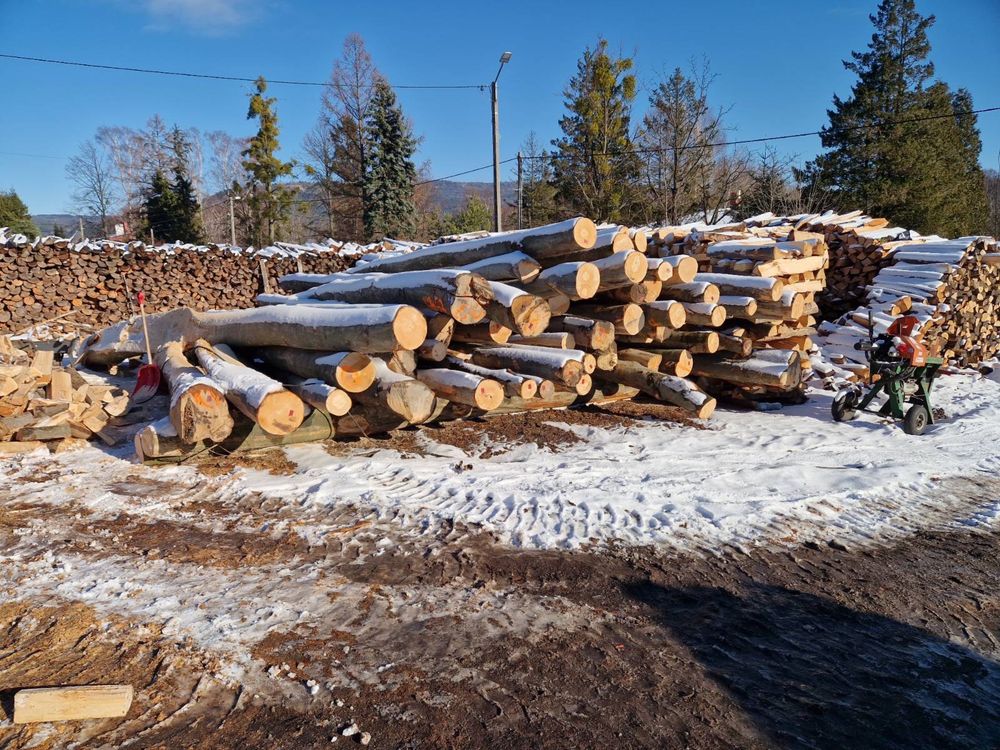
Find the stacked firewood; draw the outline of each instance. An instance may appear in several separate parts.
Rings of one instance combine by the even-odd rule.
[[[867,300],[835,322],[824,322],[819,326],[820,342],[827,362],[817,365],[830,386],[841,380],[865,379],[869,373],[864,353],[854,348],[855,344],[873,334],[884,333],[899,315],[912,315],[919,321],[914,333],[933,355],[942,356],[951,363],[965,366],[995,357],[1000,351],[1000,248],[994,238],[975,237],[950,240],[930,238],[904,243],[893,243],[890,259],[866,289]]]
[[[89,382],[73,369],[55,366],[53,349],[39,348],[31,354],[13,345],[7,336],[0,336],[0,454],[25,452],[46,446],[57,452],[76,446],[82,441],[96,436],[110,444],[115,442],[115,436],[108,423],[124,414],[129,408],[129,394],[114,386]]]
[[[82,326],[104,326],[133,314],[135,292],[144,291],[151,309],[166,309],[180,305],[203,309],[253,306],[256,294],[276,289],[279,276],[301,270],[329,273],[345,269],[359,253],[394,248],[392,242],[364,247],[338,244],[305,246],[282,243],[258,250],[216,245],[201,246],[177,244],[150,247],[140,242],[121,243],[104,240],[75,241],[56,237],[42,237],[33,241],[0,229],[0,332],[17,332],[45,321],[57,320]]]

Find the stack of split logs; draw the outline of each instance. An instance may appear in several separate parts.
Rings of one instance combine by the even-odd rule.
[[[24,236],[0,230],[0,332],[16,333],[44,322],[59,323],[77,330],[87,326],[104,326],[134,314],[135,293],[143,290],[152,310],[184,305],[203,310],[208,309],[253,306],[256,294],[276,289],[279,276],[300,270],[330,273],[347,268],[355,254],[394,249],[398,245],[388,242],[364,247],[337,244],[323,245],[293,245],[281,243],[257,250],[225,246],[173,244],[152,247],[138,241],[124,243],[105,240],[76,240],[46,236],[30,241]]]
[[[8,337],[0,335],[0,454],[20,453],[47,446],[55,452],[66,450],[95,435],[109,444],[115,443],[115,436],[108,428],[109,423],[129,409],[129,394],[111,385],[90,383],[73,369],[59,367],[54,364],[54,352],[50,349],[37,349],[31,354],[13,345]]]
[[[817,370],[831,387],[843,380],[864,379],[869,375],[864,353],[855,349],[853,345],[869,337],[869,326],[874,334],[884,333],[897,317],[904,314],[915,316],[919,322],[915,332],[932,355],[942,356],[949,362],[964,366],[996,357],[1000,350],[1000,247],[994,238],[970,237],[953,240],[926,237],[912,242],[893,242],[889,254],[889,264],[884,266],[866,288],[867,300],[835,321],[820,324],[820,342],[827,362],[817,363]]]
[[[779,221],[755,225],[749,222],[715,227],[662,227],[652,232],[658,253],[666,258],[694,257],[698,270],[692,281],[681,284],[676,278],[664,286],[660,296],[683,303],[687,316],[687,325],[679,331],[648,331],[648,335],[687,343],[693,354],[693,373],[707,391],[737,401],[795,401],[803,399],[803,374],[811,365],[806,354],[811,348],[819,309],[815,297],[825,288],[825,274],[829,261],[825,236]]]
[[[666,281],[692,282],[698,264],[690,257],[648,258],[646,233],[617,226],[597,228],[590,219],[580,218],[542,227],[428,246],[403,254],[386,255],[337,274],[292,274],[280,280],[287,295],[262,294],[257,309],[199,312],[184,308],[149,317],[149,336],[171,394],[170,418],[146,427],[137,437],[137,451],[146,460],[177,460],[217,445],[230,450],[371,433],[442,419],[630,398],[640,393],[678,407],[699,418],[709,418],[717,402],[688,378],[694,364],[683,331],[689,311],[686,302],[659,298]],[[74,357],[88,366],[107,367],[143,353],[143,327],[134,319],[109,328],[75,348]],[[677,340],[647,335],[663,329],[678,332]]]

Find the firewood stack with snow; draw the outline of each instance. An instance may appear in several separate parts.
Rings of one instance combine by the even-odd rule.
[[[126,412],[129,407],[129,394],[114,386],[89,382],[74,370],[55,366],[53,349],[37,348],[32,355],[17,347],[5,336],[0,335],[0,455],[24,452],[47,446],[56,452],[68,449],[95,435],[111,445],[116,440],[108,424]]]

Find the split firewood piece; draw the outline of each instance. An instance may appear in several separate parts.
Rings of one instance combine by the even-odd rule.
[[[14,711],[13,722],[17,724],[125,717],[133,701],[133,688],[129,685],[81,686],[37,688],[18,690],[14,695]]]
[[[352,405],[351,396],[345,391],[330,385],[318,379],[303,379],[289,374],[288,390],[295,394],[307,404],[314,408],[325,412],[333,416],[342,416],[348,413]]]
[[[725,308],[717,304],[705,303],[681,303],[686,313],[686,323],[693,325],[711,327],[718,327],[724,324],[726,319],[726,312]]]
[[[560,318],[554,318],[549,325],[549,330],[553,332],[564,332],[572,334],[577,347],[588,350],[605,350],[614,344],[615,338],[614,324],[608,321],[582,317],[574,315],[567,315]]]
[[[381,359],[372,359],[375,370],[375,380],[371,388],[354,396],[357,401],[379,409],[388,410],[399,416],[408,424],[420,424],[428,420],[434,412],[435,404],[435,393],[425,384],[414,378],[394,372]]]
[[[472,406],[485,411],[490,411],[500,406],[504,397],[504,389],[500,382],[465,371],[443,368],[433,368],[418,371],[416,377],[440,397],[454,402]]]
[[[503,388],[506,397],[515,397],[526,400],[534,397],[538,392],[539,384],[533,376],[523,375],[500,369],[493,369],[479,366],[456,356],[449,355],[445,360],[448,367],[465,371],[481,377],[499,382]]]
[[[192,365],[185,355],[180,342],[167,342],[158,349],[154,357],[169,387],[170,395],[169,417],[180,440],[185,443],[194,443],[204,440],[220,442],[230,434],[234,425],[223,387]]]
[[[72,378],[69,372],[65,370],[60,369],[52,371],[48,387],[49,391],[49,398],[55,401],[62,401],[67,402],[71,401],[73,393]]]
[[[561,263],[546,269],[532,282],[521,286],[524,290],[544,297],[547,290],[553,290],[573,300],[589,299],[595,295],[600,285],[600,272],[594,264],[583,261]]]
[[[624,305],[609,306],[597,305],[574,305],[574,313],[591,318],[605,320],[612,323],[615,327],[616,334],[627,335],[635,335],[645,326],[645,317],[641,306],[629,303]]]
[[[757,311],[758,303],[753,297],[745,296],[730,296],[720,296],[718,302],[726,311],[727,317],[743,318],[752,320]]]
[[[516,251],[461,266],[463,270],[475,273],[490,281],[507,282],[512,281],[526,283],[533,281],[541,271],[541,266],[536,260],[521,252]]]
[[[39,440],[33,440],[29,441],[8,441],[0,442],[0,455],[11,455],[31,452],[41,448],[45,448],[46,443]]]
[[[696,281],[689,283],[667,285],[662,289],[661,297],[682,302],[695,303],[705,303],[716,304],[720,297],[720,290],[716,285],[702,280],[700,274]]]
[[[259,356],[270,365],[307,379],[318,379],[330,385],[338,387],[349,393],[357,393],[368,389],[374,381],[375,371],[369,356],[353,352],[340,352],[325,354],[314,351],[284,347],[260,347],[252,350],[253,354]]]
[[[459,323],[470,324],[479,323],[486,315],[485,306],[493,297],[489,282],[476,274],[456,269],[439,269],[389,274],[378,273],[356,274],[341,274],[324,284],[300,293],[298,300],[325,300],[344,303],[404,304],[423,305],[437,312],[448,314]]]
[[[723,295],[732,296],[749,296],[761,302],[776,302],[780,299],[783,292],[783,280],[772,277],[763,277],[743,276],[731,274],[699,273],[696,281],[709,283],[715,285]]]
[[[682,378],[649,369],[636,362],[621,360],[616,368],[609,372],[597,372],[597,379],[619,383],[633,387],[657,399],[682,408],[700,418],[707,419],[714,412],[716,400],[702,391],[693,383]]]
[[[609,257],[593,261],[593,265],[598,269],[600,275],[599,292],[609,291],[620,287],[627,286],[643,281],[648,270],[648,260],[644,254],[636,251],[628,251],[619,253],[615,253]]]
[[[269,307],[228,311],[197,312],[188,308],[180,308],[164,313],[147,316],[151,340],[156,341],[181,341],[187,349],[199,339],[244,348],[275,346],[322,351],[388,352],[398,349],[416,349],[427,337],[427,322],[418,309],[407,305],[339,305],[317,306],[278,305]],[[76,349],[76,359],[92,366],[108,367],[145,351],[141,322],[124,321],[105,329]]]
[[[687,321],[687,313],[683,304],[674,300],[660,300],[642,306],[647,325],[659,326],[677,329],[683,327]]]
[[[551,317],[551,308],[545,299],[509,285],[497,282],[489,282],[493,298],[485,304],[486,313],[490,320],[499,323],[523,336],[533,336],[545,331]]]
[[[795,350],[760,350],[748,359],[733,359],[720,355],[695,358],[693,373],[699,376],[717,379],[742,385],[757,385],[773,387],[781,389],[792,389],[799,386],[801,379],[801,366],[800,353]]]
[[[536,259],[568,254],[593,247],[596,240],[596,227],[592,220],[580,217],[549,225],[493,235],[477,239],[428,246],[403,255],[379,259],[360,267],[356,267],[348,272],[357,273],[380,271],[391,273],[407,271],[456,267],[519,250]]]
[[[513,334],[512,330],[500,323],[493,321],[471,326],[456,326],[452,338],[453,342],[476,344],[505,344]]]
[[[454,320],[446,315],[430,311],[426,311],[425,317],[427,318],[427,338],[444,343],[446,347],[450,344],[456,325]]]
[[[507,343],[511,344],[530,345],[561,349],[571,349],[576,347],[576,343],[573,335],[566,332],[547,332],[534,336],[511,336]]]
[[[687,255],[669,255],[662,258],[662,262],[671,266],[673,270],[672,276],[668,279],[663,279],[665,284],[674,284],[689,283],[695,280],[698,270],[698,265],[697,261],[694,257]]]
[[[757,264],[753,267],[753,275],[767,277],[782,276],[801,273],[809,271],[816,271],[824,269],[828,262],[828,255],[816,255],[811,257],[779,259]]]
[[[478,349],[472,352],[472,362],[481,366],[499,369],[509,369],[519,373],[530,374],[570,386],[576,386],[584,372],[584,365],[579,352],[575,350],[560,350],[535,347],[494,347],[496,348]]]
[[[283,436],[297,429],[304,419],[304,405],[300,398],[286,389],[278,382],[261,373],[246,366],[223,350],[222,345],[216,348],[204,340],[198,340],[195,346],[196,357],[208,376],[223,389],[228,400],[244,414],[258,424],[267,433]]]

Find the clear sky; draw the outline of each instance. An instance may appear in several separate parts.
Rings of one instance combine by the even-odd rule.
[[[726,0],[637,2],[509,0],[503,3],[285,0],[0,0],[0,52],[125,66],[316,81],[325,80],[348,32],[363,35],[378,67],[393,84],[478,84],[492,79],[502,50],[514,53],[500,80],[501,156],[512,156],[531,129],[544,144],[557,135],[563,90],[584,47],[605,35],[613,49],[634,55],[640,84],[651,88],[660,72],[707,55],[717,76],[712,95],[717,104],[733,107],[727,119],[737,139],[815,130],[824,124],[832,93],[848,94],[852,79],[840,63],[853,49],[863,49],[872,32],[867,17],[878,0]],[[0,59],[0,188],[15,187],[35,214],[69,211],[71,189],[64,175],[64,161],[100,125],[140,126],[156,112],[170,124],[249,135],[254,128],[245,120],[249,84],[98,71]],[[954,87],[968,87],[977,107],[1000,106],[1000,0],[918,0],[918,10],[938,16],[930,35],[937,75]],[[400,92],[401,103],[423,141],[418,157],[429,161],[436,178],[491,162],[489,94],[476,90]],[[299,158],[301,140],[318,115],[320,89],[275,85],[284,157]],[[997,168],[1000,157],[1000,112],[980,115],[984,166]],[[819,147],[817,137],[775,143],[781,152],[808,159]],[[489,181],[489,169],[462,179]],[[636,105],[641,114],[649,93],[642,91]]]

